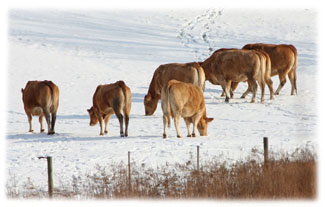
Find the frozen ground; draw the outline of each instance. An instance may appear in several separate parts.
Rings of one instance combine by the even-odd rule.
[[[311,10],[241,10],[210,9],[206,10],[161,10],[81,11],[37,10],[11,10],[9,14],[9,47],[7,125],[6,170],[8,177],[17,177],[17,186],[24,185],[28,178],[35,184],[46,189],[47,185],[46,165],[44,160],[37,160],[38,156],[53,156],[54,183],[57,187],[61,183],[70,184],[73,176],[84,175],[95,170],[95,164],[106,165],[112,163],[127,162],[127,151],[131,152],[132,160],[139,164],[151,167],[167,163],[184,163],[190,159],[190,154],[196,154],[196,146],[200,145],[201,159],[208,160],[216,156],[222,161],[233,162],[249,155],[252,148],[262,149],[262,137],[268,136],[271,150],[277,153],[284,151],[292,153],[297,147],[317,150],[317,101],[316,80],[317,70],[316,13]],[[221,97],[221,87],[206,83],[205,97],[208,116],[215,119],[209,126],[208,137],[186,138],[186,125],[181,121],[183,139],[177,139],[175,128],[171,126],[168,139],[162,139],[162,113],[159,105],[155,114],[149,117],[144,116],[143,99],[147,91],[154,70],[161,64],[173,62],[184,62],[201,61],[208,57],[213,51],[221,47],[239,47],[252,42],[288,43],[296,46],[299,54],[298,77],[298,96],[290,96],[290,85],[289,80],[276,100],[270,101],[267,88],[265,104],[258,103],[250,104],[250,96],[243,100],[239,98],[246,88],[246,84],[242,83],[235,93],[235,97],[227,105]],[[114,115],[109,124],[109,135],[99,137],[99,126],[90,127],[86,109],[91,107],[93,94],[98,84],[110,83],[123,79],[132,90],[132,105],[128,138],[119,138],[119,124]],[[20,89],[24,87],[28,80],[45,80],[51,80],[60,87],[60,103],[56,126],[57,135],[49,136],[39,133],[38,117],[34,118],[34,133],[28,133],[28,122],[23,108]],[[273,76],[274,88],[278,86],[278,78]]]

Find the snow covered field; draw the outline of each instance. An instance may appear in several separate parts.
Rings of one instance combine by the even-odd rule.
[[[312,10],[258,10],[203,9],[199,10],[140,10],[100,11],[72,10],[68,11],[54,10],[10,10],[9,15],[9,46],[8,87],[6,147],[7,172],[8,178],[16,177],[18,186],[23,185],[29,177],[33,183],[47,189],[46,164],[44,160],[38,160],[37,156],[53,156],[54,185],[71,183],[73,176],[82,176],[95,170],[95,164],[106,165],[112,163],[127,162],[127,151],[131,152],[132,160],[139,164],[155,167],[167,163],[184,163],[190,159],[190,154],[196,154],[196,146],[200,145],[201,159],[206,160],[216,157],[228,162],[244,159],[250,154],[252,148],[262,149],[262,137],[268,136],[270,149],[276,152],[293,152],[297,147],[317,150],[317,92],[316,88],[317,64],[317,36],[316,13]],[[246,89],[246,84],[241,83],[235,93],[235,97],[227,105],[221,97],[221,87],[206,83],[205,97],[208,117],[213,117],[214,121],[209,125],[207,137],[186,138],[186,127],[182,120],[181,125],[183,139],[177,139],[174,125],[168,130],[170,139],[162,139],[163,128],[161,107],[159,105],[155,114],[149,117],[144,116],[143,99],[147,92],[154,71],[161,63],[203,61],[214,51],[220,47],[240,48],[247,43],[255,42],[278,43],[286,43],[295,45],[298,51],[299,60],[297,72],[298,96],[289,96],[291,87],[289,80],[276,100],[269,100],[269,92],[267,88],[265,104],[257,103],[251,105],[249,96],[244,99],[238,98]],[[99,137],[99,126],[90,127],[87,109],[91,107],[93,94],[98,84],[111,83],[123,79],[132,90],[132,105],[129,130],[129,137],[119,138],[119,122],[113,115],[109,125],[109,135]],[[39,133],[38,117],[33,117],[34,133],[28,133],[28,122],[23,107],[20,89],[25,87],[27,80],[51,80],[60,87],[60,103],[56,125],[56,134],[52,136]],[[278,78],[273,76],[275,90],[279,83]]]

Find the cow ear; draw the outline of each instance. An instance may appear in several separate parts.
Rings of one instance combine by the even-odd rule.
[[[207,118],[207,122],[210,122],[214,120],[214,118]]]
[[[88,113],[90,113],[92,111],[89,109],[87,109]]]
[[[24,91],[23,87],[22,89],[21,87],[21,93],[25,92]]]

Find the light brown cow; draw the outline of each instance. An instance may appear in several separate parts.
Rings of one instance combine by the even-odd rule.
[[[192,63],[186,63],[182,64],[178,63],[174,63],[161,65],[156,69],[153,76],[149,87],[148,92],[144,99],[145,115],[152,115],[155,111],[157,107],[158,102],[161,97],[161,91],[163,86],[167,84],[169,80],[175,79],[183,82],[192,83],[200,87],[204,90],[205,84],[205,75],[203,69],[198,63],[194,62]]]
[[[119,121],[120,125],[120,137],[128,136],[128,132],[129,116],[131,108],[131,92],[130,90],[123,81],[118,81],[112,84],[99,85],[96,90],[93,96],[93,106],[87,110],[89,114],[90,118],[90,126],[95,126],[99,121],[100,127],[100,135],[108,134],[108,122],[112,114],[116,115]],[[123,131],[123,115],[124,113],[125,129],[125,134]],[[103,129],[103,120],[105,123],[105,132]]]
[[[207,80],[213,84],[217,85],[221,85],[226,94],[225,102],[229,102],[231,82],[243,82],[247,81],[250,87],[253,92],[253,96],[251,102],[255,102],[257,87],[256,80],[260,86],[262,94],[261,95],[261,102],[264,103],[264,93],[265,83],[264,76],[265,68],[261,58],[257,51],[250,50],[232,49],[219,49],[213,53],[210,57],[200,64],[204,70]]]
[[[28,81],[24,89],[21,89],[22,95],[22,99],[24,104],[24,108],[28,118],[29,124],[29,132],[33,132],[32,121],[32,116],[39,116],[40,128],[40,133],[44,132],[43,121],[44,115],[48,126],[48,134],[53,134],[55,133],[54,129],[56,120],[56,114],[58,109],[59,101],[59,88],[51,81],[44,80],[46,81]]]
[[[274,99],[273,82],[271,78],[271,61],[269,56],[265,51],[261,50],[257,50],[257,54],[258,54],[261,60],[261,64],[266,64],[261,67],[262,71],[264,74],[264,79],[268,86],[270,93],[270,99],[272,100]],[[237,87],[239,83],[237,82],[232,82],[231,87],[231,93],[233,90],[234,92]],[[242,94],[241,98],[245,98],[248,93],[252,91],[250,87],[248,87],[246,91]],[[264,69],[265,67],[265,71],[263,71]],[[224,95],[224,92],[223,93]]]
[[[279,44],[281,45],[269,44],[258,43],[256,44],[248,44],[243,47],[243,49],[251,49],[256,50],[256,49],[265,51],[270,56],[271,62],[271,76],[279,75],[280,83],[274,95],[278,95],[280,91],[286,82],[286,76],[287,74],[291,83],[291,95],[297,94],[297,89],[296,82],[297,78],[296,71],[298,63],[298,59],[297,50],[293,45]]]
[[[201,136],[207,136],[207,131],[208,123],[214,119],[212,118],[207,118],[205,104],[202,89],[194,84],[181,82],[176,80],[170,80],[167,85],[164,86],[162,90],[161,103],[162,108],[163,112],[163,120],[164,128],[163,137],[167,139],[167,122],[170,127],[170,115],[174,118],[175,127],[177,132],[177,137],[180,138],[179,121],[182,116],[185,121],[187,127],[188,133],[188,137],[195,137],[196,128],[198,129]],[[193,130],[191,134],[190,127],[191,122],[193,125]]]

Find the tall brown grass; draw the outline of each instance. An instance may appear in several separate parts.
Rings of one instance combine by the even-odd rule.
[[[96,166],[96,173],[86,175],[85,177],[73,177],[73,182],[72,186],[66,186],[63,184],[55,189],[54,198],[91,199],[95,198],[102,199],[124,199],[128,198],[145,199],[186,199],[190,198],[219,199],[314,199],[316,196],[317,183],[316,174],[316,155],[308,150],[298,150],[292,154],[283,154],[277,158],[271,158],[266,165],[259,159],[255,159],[254,155],[248,158],[244,161],[238,161],[233,164],[221,163],[216,160],[205,162],[198,171],[195,165],[190,161],[184,164],[166,165],[158,167],[156,169],[139,166],[134,162],[131,165],[131,185],[128,181],[128,172],[127,165],[122,163],[104,167],[100,166]],[[20,190],[14,189],[10,183],[16,183],[11,180],[7,182],[7,196],[10,198],[41,198],[46,196],[46,191],[38,189],[31,182],[27,183],[26,188]],[[253,154],[257,151],[252,150]]]

